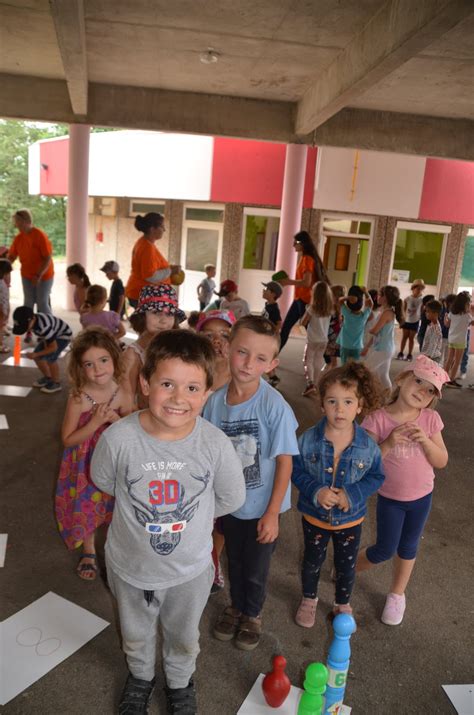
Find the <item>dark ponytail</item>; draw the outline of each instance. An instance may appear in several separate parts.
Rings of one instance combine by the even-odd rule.
[[[385,296],[388,306],[394,310],[396,319],[400,326],[405,322],[404,304],[400,297],[400,293],[398,287],[388,285],[381,288],[381,294]]]
[[[82,282],[83,287],[86,288],[90,287],[91,285],[88,275],[87,275],[84,267],[79,263],[74,263],[67,267],[66,272],[68,276],[73,275],[77,276]]]
[[[157,228],[163,226],[164,222],[164,216],[157,212],[149,212],[144,216],[138,215],[135,219],[134,225],[137,230],[145,234],[149,233],[150,229]]]
[[[310,235],[307,231],[301,231],[294,235],[294,241],[302,245],[302,251],[303,255],[308,255],[314,259],[314,266],[312,283],[320,282],[324,282],[331,286],[331,283],[325,268]]]

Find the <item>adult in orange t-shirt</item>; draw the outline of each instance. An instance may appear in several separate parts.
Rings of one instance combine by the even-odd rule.
[[[34,310],[36,304],[38,313],[51,313],[50,297],[54,276],[54,266],[52,256],[52,246],[46,234],[32,225],[32,215],[27,209],[20,209],[13,216],[13,222],[19,232],[15,237],[8,253],[8,259],[12,262],[19,257],[24,296],[24,305]]]
[[[136,308],[141,289],[147,285],[156,285],[161,283],[170,284],[170,276],[180,271],[180,265],[170,265],[154,244],[162,238],[166,229],[164,225],[164,216],[159,213],[151,212],[143,216],[136,216],[134,227],[143,234],[134,245],[132,253],[131,272],[126,287],[125,292],[131,306]]]
[[[321,281],[330,282],[325,269],[311,238],[310,234],[305,231],[299,231],[294,237],[293,245],[299,256],[295,279],[285,278],[277,281],[283,286],[295,286],[294,300],[289,309],[282,326],[280,334],[281,344],[280,351],[284,346],[288,339],[291,329],[304,314],[307,306],[311,301],[311,289],[316,282]]]

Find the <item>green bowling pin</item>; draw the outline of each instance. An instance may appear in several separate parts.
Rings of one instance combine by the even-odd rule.
[[[307,668],[305,672],[304,691],[301,696],[298,709],[297,715],[322,715],[323,709],[323,696],[325,692],[328,678],[328,671],[325,665],[321,663],[311,663]]]

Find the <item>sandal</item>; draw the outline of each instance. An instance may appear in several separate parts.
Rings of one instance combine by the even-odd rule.
[[[1,348],[0,346],[0,354],[6,354],[11,352],[11,349],[6,346],[2,346]]]
[[[96,577],[97,573],[97,567],[95,563],[83,563],[83,559],[91,559],[96,560],[96,554],[88,553],[83,553],[80,559],[76,570],[78,575],[82,580],[89,581],[94,581]]]
[[[260,640],[262,629],[262,624],[261,617],[252,617],[243,615],[240,620],[240,624],[235,643],[238,648],[242,650],[249,651],[254,650],[258,645]]]

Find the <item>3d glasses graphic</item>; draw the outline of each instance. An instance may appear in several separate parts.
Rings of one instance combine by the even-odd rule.
[[[160,524],[154,523],[146,523],[145,529],[148,533],[155,534],[175,533],[183,531],[186,527],[186,523],[185,519],[184,521],[173,522]]]

